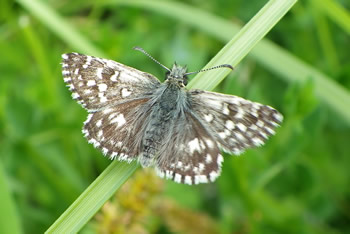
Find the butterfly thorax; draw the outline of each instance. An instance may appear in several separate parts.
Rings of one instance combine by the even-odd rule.
[[[187,82],[187,77],[184,77],[184,73],[186,72],[186,68],[183,68],[175,64],[171,72],[167,76],[166,80],[159,88],[154,97],[155,98],[150,117],[150,120],[146,128],[142,143],[142,153],[139,159],[140,163],[144,167],[152,166],[164,143],[169,141],[170,132],[173,127],[176,120],[182,116],[183,110],[187,105],[187,96],[185,91],[183,88]]]

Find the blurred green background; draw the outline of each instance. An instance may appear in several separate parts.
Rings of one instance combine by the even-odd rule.
[[[350,233],[350,121],[349,117],[350,59],[350,2],[345,0],[299,1],[285,17],[267,34],[267,39],[282,48],[297,61],[307,64],[336,85],[336,89],[345,97],[335,110],[327,98],[332,98],[326,89],[319,93],[315,87],[320,81],[317,76],[297,77],[301,79],[284,78],[294,71],[278,72],[252,56],[245,57],[236,68],[214,91],[238,95],[248,99],[275,107],[286,117],[283,124],[265,146],[247,151],[239,157],[226,155],[222,174],[214,184],[195,186],[188,186],[162,180],[140,169],[92,221],[83,228],[82,233],[121,233],[131,229],[136,233],[197,233]],[[142,7],[131,7],[126,4],[109,4],[105,1],[43,1],[53,12],[35,5],[35,1],[21,0],[17,1],[1,0],[0,8],[0,146],[0,233],[43,233],[104,169],[111,162],[85,141],[81,133],[82,124],[87,114],[70,96],[61,76],[61,54],[74,51],[109,58],[155,75],[163,80],[164,70],[139,52],[131,50],[134,45],[142,47],[166,66],[170,66],[175,60],[180,64],[187,64],[191,71],[199,70],[225,45],[225,41],[178,17],[170,17],[167,12],[147,10]],[[205,1],[193,0],[189,1],[178,1],[194,9],[210,13],[230,23],[243,26],[267,3],[259,0]],[[52,12],[59,15],[74,31],[68,31],[51,21]],[[276,60],[275,67],[279,66],[279,59],[266,52],[266,60]],[[82,34],[83,41],[78,40],[75,33]]]

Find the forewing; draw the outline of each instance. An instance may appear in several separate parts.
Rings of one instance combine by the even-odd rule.
[[[221,173],[221,165],[223,161],[223,158],[215,141],[207,130],[190,111],[188,111],[178,117],[170,129],[169,134],[170,138],[160,151],[160,154],[156,161],[156,170],[159,176],[171,179],[178,183],[193,184],[213,182]]]
[[[237,154],[242,153],[245,149],[258,146],[263,145],[270,135],[275,133],[275,128],[283,121],[283,116],[276,110],[269,106],[264,105],[246,100],[240,97],[199,90],[192,90],[188,93],[191,101],[192,109],[214,136],[220,148],[227,152]]]
[[[148,104],[149,98],[144,98],[142,99],[137,99],[122,103],[112,107],[107,108],[102,111],[93,112],[88,115],[88,119],[84,123],[83,132],[89,143],[93,144],[94,146],[102,151],[104,155],[108,155],[112,159],[129,162],[137,158],[140,153],[140,147],[145,125],[144,122],[147,121],[150,111]]]
[[[160,83],[157,78],[149,74],[110,60],[95,57],[76,53],[62,54],[62,72],[64,79],[64,81],[71,90],[73,99],[77,100],[84,108],[91,112],[100,110],[116,103],[130,99],[141,98],[145,95],[149,94],[154,88],[158,87]]]

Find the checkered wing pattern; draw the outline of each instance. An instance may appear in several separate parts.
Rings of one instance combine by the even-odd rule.
[[[120,102],[137,98],[142,98],[157,88],[160,84],[159,80],[153,76],[149,74],[116,62],[114,61],[95,57],[76,53],[70,53],[68,54],[62,54],[62,72],[64,81],[72,93],[72,97],[86,109],[90,112],[101,110],[110,106],[113,106]]]
[[[143,120],[147,119],[150,107],[146,108],[148,102],[153,90],[157,88],[160,84],[158,79],[149,74],[110,60],[74,53],[63,54],[62,69],[64,80],[72,93],[72,97],[80,103],[89,113],[87,120],[84,122],[83,133],[87,140],[106,155],[113,159],[125,161],[135,160],[140,152],[135,139],[142,139],[142,134]]]
[[[192,90],[188,91],[183,87],[187,84],[186,68],[175,64],[168,74],[165,82],[161,84],[158,79],[149,74],[110,60],[75,53],[63,54],[62,69],[64,80],[72,93],[72,97],[80,103],[89,113],[88,118],[84,123],[83,132],[88,141],[110,158],[129,162],[137,159],[143,167],[154,166],[159,176],[172,180],[178,183],[193,184],[212,182],[220,175],[223,158],[221,150],[238,155],[246,149],[262,145],[269,137],[275,133],[275,128],[282,122],[283,118],[281,114],[271,107],[246,100],[240,97],[199,90]],[[228,64],[220,67],[230,67]]]
[[[267,138],[275,133],[275,128],[282,122],[283,118],[281,114],[272,107],[249,101],[237,96],[216,93],[199,90],[192,90],[190,91],[192,102],[192,109],[199,117],[202,123],[212,135],[220,148],[226,152],[238,155],[242,153],[245,149],[263,145]]]
[[[197,115],[191,112],[188,112],[183,115],[180,115],[172,126],[174,127],[170,130],[171,140],[166,144],[161,152],[161,156],[157,161],[156,170],[159,176],[171,179],[178,183],[193,184],[213,182],[221,173],[221,165],[223,161],[223,157],[217,144],[214,139],[212,134],[200,121]]]

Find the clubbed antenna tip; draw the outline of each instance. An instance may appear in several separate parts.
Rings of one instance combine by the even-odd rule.
[[[234,69],[231,65],[227,64],[223,64],[221,65],[215,66],[210,68],[204,69],[198,71],[186,73],[185,75],[195,74],[198,73],[211,70],[221,68],[230,68],[231,70],[235,70]]]
[[[224,64],[220,66],[225,67],[232,69],[230,70],[234,70],[233,66],[232,66],[229,64]]]

